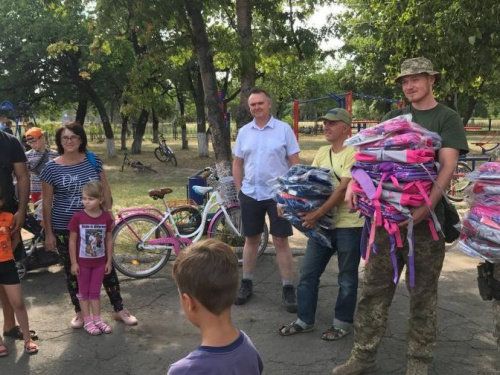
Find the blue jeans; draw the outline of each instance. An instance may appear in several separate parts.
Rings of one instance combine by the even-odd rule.
[[[362,228],[337,228],[331,231],[331,239],[332,249],[322,245],[314,239],[309,239],[300,271],[300,280],[297,288],[298,308],[298,318],[308,325],[314,325],[318,298],[318,290],[321,276],[333,254],[337,253],[339,270],[338,279],[339,288],[335,308],[335,323],[343,328],[350,328],[353,322],[353,317],[356,305],[358,284],[358,268],[360,260],[360,243]]]

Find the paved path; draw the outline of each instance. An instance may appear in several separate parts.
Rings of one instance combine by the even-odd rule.
[[[121,277],[123,295],[126,305],[141,320],[137,327],[125,327],[122,323],[112,322],[113,334],[93,337],[80,330],[73,330],[68,326],[73,314],[65,289],[63,271],[58,267],[29,273],[23,284],[32,326],[39,334],[40,352],[34,356],[23,355],[21,341],[6,340],[10,350],[10,356],[0,359],[0,375],[44,374],[57,375],[87,374],[92,375],[165,374],[169,364],[185,355],[199,344],[198,331],[183,318],[178,299],[177,290],[170,275],[170,264],[156,276],[142,281]],[[251,337],[263,357],[266,374],[300,375],[305,374],[328,374],[333,366],[345,360],[352,346],[352,334],[338,342],[326,342],[320,339],[321,332],[330,324],[334,301],[338,288],[336,280],[336,261],[332,260],[322,280],[316,331],[284,338],[277,334],[279,326],[291,322],[295,317],[285,311],[281,302],[281,284],[273,255],[266,253],[259,261],[254,290],[255,295],[247,305],[233,308],[234,323]],[[448,253],[440,282],[439,315],[439,338],[435,352],[436,358],[430,369],[430,374],[500,374],[500,355],[491,334],[492,324],[491,303],[482,301],[478,294],[476,283],[476,260],[471,259],[454,250]],[[408,294],[402,282],[398,288],[391,311],[389,327],[378,356],[380,374],[405,374],[405,330],[408,313]],[[301,235],[296,235],[293,242],[295,268],[300,265],[305,241]],[[111,323],[111,307],[103,295],[103,317]]]

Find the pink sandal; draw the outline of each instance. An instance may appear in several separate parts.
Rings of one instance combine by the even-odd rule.
[[[105,323],[101,321],[96,321],[98,322],[94,322],[96,327],[100,330],[101,333],[107,334],[112,333],[112,330],[110,326]]]
[[[8,355],[9,353],[7,346],[3,343],[1,344],[0,345],[0,357],[3,357]]]
[[[90,322],[85,323],[83,327],[87,333],[88,333],[91,335],[99,335],[101,334],[101,330],[97,327],[93,321],[88,321]]]

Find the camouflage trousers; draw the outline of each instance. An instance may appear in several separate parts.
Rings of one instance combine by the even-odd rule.
[[[493,308],[494,330],[494,334],[497,339],[497,344],[500,350],[500,300],[493,300]],[[498,280],[500,280],[500,263],[496,263],[494,269],[494,278]]]
[[[408,349],[407,354],[408,358],[429,362],[432,362],[432,350],[435,345],[437,337],[437,293],[438,281],[442,267],[445,254],[445,241],[440,233],[438,242],[433,240],[427,222],[423,222],[414,227],[414,242],[415,246],[414,255],[415,287],[409,287],[408,248],[406,237],[406,229],[401,229],[401,236],[404,243],[404,248],[396,248],[396,253],[398,269],[398,279],[406,265],[406,282],[410,297],[410,309],[409,324],[407,333]],[[385,229],[378,227],[375,238],[375,243],[377,247],[377,254],[372,253],[366,266],[362,287],[361,297],[354,318],[354,345],[351,355],[362,361],[369,361],[374,359],[383,336],[386,330],[389,310],[396,288],[394,281],[394,269],[390,252],[391,244],[390,239]]]

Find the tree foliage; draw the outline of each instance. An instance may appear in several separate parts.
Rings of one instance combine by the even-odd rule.
[[[390,88],[403,60],[410,57],[425,56],[431,59],[435,65],[443,74],[445,78],[437,88],[438,95],[449,103],[456,106],[458,97],[466,97],[467,108],[458,108],[467,121],[478,99],[483,98],[486,93],[491,91],[490,83],[498,81],[500,34],[498,27],[500,3],[493,0],[478,1],[472,0],[451,1],[445,0],[424,1],[410,0],[340,0],[349,9],[337,19],[333,27],[337,34],[345,43],[341,54],[354,64],[356,79],[360,81],[362,86],[372,90],[377,94],[382,94],[385,85]]]

